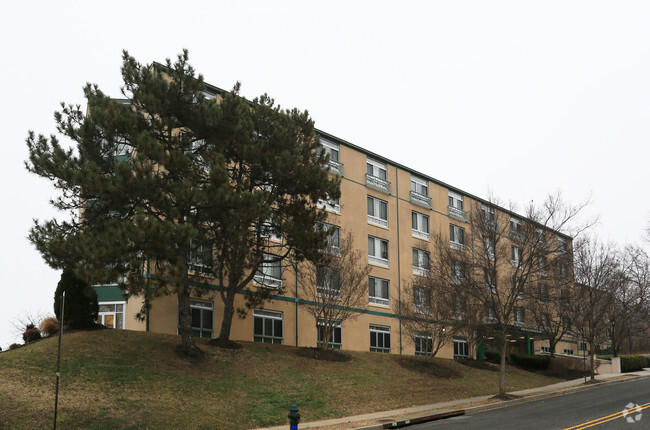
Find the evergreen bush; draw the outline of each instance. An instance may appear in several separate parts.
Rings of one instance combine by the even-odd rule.
[[[96,291],[86,282],[76,276],[72,270],[68,269],[64,269],[57,287],[54,298],[54,310],[57,320],[61,321],[60,309],[61,305],[61,298],[64,291],[66,292],[64,316],[64,322],[65,326],[73,329],[85,329],[95,326],[98,315],[98,303]]]

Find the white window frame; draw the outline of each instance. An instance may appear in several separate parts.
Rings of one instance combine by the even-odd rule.
[[[367,157],[367,168],[366,170],[367,174],[386,181],[387,179],[387,167],[386,163]]]
[[[429,241],[430,238],[429,231],[429,216],[423,214],[416,211],[412,211],[412,236],[416,238]]]
[[[520,327],[524,327],[525,325],[525,315],[524,308],[522,307],[515,307],[513,316],[514,318],[514,325]]]
[[[262,285],[269,288],[280,288],[283,284],[282,273],[283,271],[282,260],[273,261],[278,257],[274,255],[265,253],[263,255],[263,260],[260,264],[254,277],[254,280],[258,285]],[[279,269],[279,277],[274,276],[273,272]]]
[[[485,319],[486,323],[494,323],[497,321],[496,314],[494,311],[494,309],[489,306],[486,306],[485,311]]]
[[[327,200],[319,199],[317,203],[317,207],[336,213],[340,213],[341,209],[340,201],[340,197],[335,199],[331,199]]]
[[[390,284],[389,280],[372,276],[369,276],[369,304],[383,306],[388,307],[390,304]],[[385,298],[383,293],[385,289]]]
[[[462,195],[449,190],[448,195],[448,211],[450,215],[466,220],[468,215],[464,209],[464,199]]]
[[[429,252],[417,248],[413,248],[413,274],[421,276],[428,276],[430,272],[430,256]]]
[[[431,304],[427,292],[426,288],[414,286],[413,288],[414,310],[415,312],[423,314],[431,314]]]
[[[213,260],[213,245],[211,241],[195,239],[190,241],[190,254],[188,260],[188,271],[195,273],[209,273],[212,271],[212,267],[207,265],[205,259],[205,254],[209,253],[203,248],[209,248],[210,262]]]
[[[192,335],[196,337],[203,338],[213,338],[214,322],[214,306],[213,302],[193,299],[190,299],[190,317],[193,323],[193,311],[197,309],[200,313],[201,327],[194,327],[192,323]],[[209,328],[204,325],[204,311],[210,312],[209,324]],[[198,332],[198,335],[195,333]]]
[[[449,223],[450,229],[449,228],[450,233],[450,246],[455,249],[460,250],[465,250],[465,228]]]
[[[572,349],[565,348],[564,350],[564,354],[569,355],[574,355],[574,350]]]
[[[270,240],[281,243],[283,241],[283,237],[275,232],[273,226],[271,219],[267,219],[259,222],[260,228],[260,237],[269,239]]]
[[[465,279],[465,269],[461,261],[457,260],[453,260],[452,262],[451,260],[451,274],[452,280],[456,283],[460,283],[464,281]]]
[[[260,309],[254,309],[253,312],[254,321],[253,334],[253,341],[257,342],[277,344],[283,344],[283,339],[284,328],[283,319],[283,312]],[[262,328],[262,333],[256,333],[257,320],[261,320]],[[266,320],[271,320],[271,333],[267,333],[267,327]],[[277,336],[276,329],[277,329],[277,325],[276,321],[280,321],[280,326],[281,336]]]
[[[388,240],[372,236],[368,236],[368,253],[369,263],[386,267],[390,266],[389,265],[389,242]],[[373,244],[373,252],[371,255],[371,240]],[[385,251],[382,250],[382,246],[385,242]]]
[[[482,216],[485,223],[491,223],[495,225],[496,225],[496,216],[494,207],[489,206],[485,205],[481,205]]]
[[[453,359],[462,359],[469,358],[469,345],[467,339],[453,338]]]
[[[369,330],[370,334],[370,351],[372,352],[391,353],[391,348],[390,344],[391,342],[391,330],[389,326],[385,326],[370,324]],[[375,339],[375,346],[373,346],[373,334]],[[381,343],[379,341],[381,337]],[[385,344],[388,343],[388,346]]]
[[[120,329],[125,329],[125,323],[124,318],[125,314],[126,302],[124,301],[107,301],[105,302],[100,302],[98,303],[100,310],[102,306],[114,306],[113,311],[107,310],[98,312],[97,323],[101,324],[109,328]],[[111,327],[106,325],[106,317],[111,315],[113,319],[113,323]],[[121,314],[121,322],[120,327],[118,327],[118,314]],[[117,311],[118,305],[122,306],[121,311]]]
[[[511,245],[511,263],[513,267],[518,267],[521,263],[521,248],[515,245]]]
[[[330,155],[329,164],[329,169],[336,173],[343,174],[343,163],[340,162],[340,148],[339,144],[330,141],[321,137],[320,138],[320,143],[323,151]]]
[[[327,229],[330,233],[327,237],[327,247],[326,251],[332,254],[339,255],[340,253],[340,227],[330,224],[322,222],[318,222],[316,225],[318,230],[323,230]]]
[[[368,194],[367,199],[367,220],[369,223],[385,227],[389,226],[388,225],[388,202],[377,198]],[[386,217],[385,219],[381,217],[382,204],[385,205]],[[372,214],[370,213],[372,209]]]
[[[491,237],[483,237],[484,254],[485,258],[489,259],[490,260],[494,260],[495,258],[495,247],[494,242]]]
[[[317,282],[317,293],[318,297],[341,298],[341,274],[339,269],[323,266],[319,266],[316,268],[317,272],[316,278]]]
[[[412,175],[411,176],[411,191],[424,196],[428,196],[428,180]]]
[[[550,353],[550,346],[544,346],[544,345],[540,347],[541,352]]]
[[[419,333],[414,336],[415,353],[416,356],[428,356],[432,355],[433,347],[433,336],[422,333]]]
[[[333,330],[330,337],[328,344],[328,349],[342,349],[342,327],[340,322],[333,323]],[[322,342],[322,337],[325,331],[321,329],[322,326],[324,330],[325,325],[324,321],[320,318],[318,322],[317,339],[317,345],[321,346]]]
[[[522,224],[522,223],[520,219],[514,217],[510,217],[510,238],[514,240],[520,241],[523,239]]]

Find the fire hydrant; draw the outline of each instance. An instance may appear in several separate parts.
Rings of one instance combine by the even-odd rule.
[[[298,424],[300,420],[300,415],[298,412],[298,408],[296,404],[295,403],[291,405],[290,410],[288,417],[290,421],[290,430],[297,430],[298,428]]]

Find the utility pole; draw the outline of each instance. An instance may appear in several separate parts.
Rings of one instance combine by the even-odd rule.
[[[59,388],[60,372],[61,343],[63,330],[64,316],[65,292],[64,291],[62,296],[61,309],[60,316],[61,314],[61,319],[59,323],[58,353],[57,356],[56,382],[55,398],[54,413],[54,424],[53,428],[56,430],[57,426],[58,399]]]

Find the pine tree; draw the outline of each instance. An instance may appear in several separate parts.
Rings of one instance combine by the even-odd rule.
[[[199,353],[191,335],[190,296],[209,290],[207,275],[217,278],[226,309],[220,337],[228,339],[236,290],[249,289],[251,302],[265,299],[271,292],[251,287],[251,280],[268,250],[258,225],[271,218],[275,231],[283,236],[282,251],[274,253],[279,260],[292,253],[299,258],[322,246],[326,237],[313,226],[326,215],[316,205],[317,200],[338,197],[338,181],[329,179],[324,167],[328,159],[315,150],[318,144],[311,119],[306,112],[280,110],[266,94],[250,103],[238,95],[239,85],[219,103],[204,97],[205,83],[189,64],[187,50],[172,64],[143,66],[124,51],[122,71],[124,100],[111,99],[94,86],[86,85],[84,92],[88,102],[88,116],[77,106],[64,106],[55,116],[58,132],[74,143],[66,150],[55,135],[47,137],[30,132],[27,141],[29,152],[28,170],[53,181],[62,194],[51,202],[59,210],[73,214],[66,220],[35,221],[29,236],[48,264],[56,268],[71,265],[91,281],[104,282],[126,274],[128,292],[144,297],[146,305],[157,295],[177,294],[183,352]]]
[[[63,292],[66,293],[65,301],[64,320],[65,325],[72,329],[83,329],[91,327],[96,323],[98,312],[98,299],[95,290],[86,282],[76,276],[71,269],[64,269],[54,295],[54,312],[58,320],[61,321],[61,303]]]

